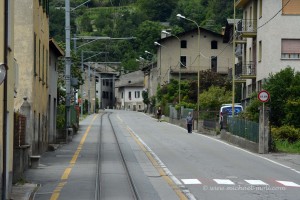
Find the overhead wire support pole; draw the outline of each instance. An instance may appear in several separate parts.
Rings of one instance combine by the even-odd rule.
[[[70,126],[70,118],[71,120],[70,108],[71,88],[70,77],[71,79],[71,58],[70,53],[71,55],[70,44],[70,0],[65,0],[65,41],[66,45],[65,54],[65,74],[66,94],[66,104],[65,102],[66,108],[66,129],[67,129],[72,126]]]
[[[70,11],[71,13],[70,4],[70,0],[65,0],[65,48],[65,74],[66,94],[65,104],[66,120],[66,130],[71,127],[71,115],[70,111],[71,97],[71,50],[70,46],[71,40],[71,36],[70,17]],[[91,0],[89,0],[72,9],[72,11],[73,11],[79,7],[90,1]]]
[[[235,98],[235,53],[236,37],[235,39],[236,35],[235,33],[236,31],[236,10],[235,6],[236,6],[235,4],[236,0],[234,0],[234,17],[233,34],[233,51],[232,60],[233,58],[232,63],[233,63],[232,66],[232,117],[234,117],[234,112],[235,112],[234,108]]]

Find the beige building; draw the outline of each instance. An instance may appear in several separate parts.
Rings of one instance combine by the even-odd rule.
[[[14,26],[15,32],[14,36],[15,44],[15,58],[17,59],[19,68],[19,75],[18,79],[19,83],[14,105],[16,111],[20,111],[24,101],[25,96],[30,106],[27,121],[26,143],[30,145],[31,155],[35,155],[40,154],[47,149],[48,133],[47,125],[48,115],[47,115],[49,79],[49,1],[31,0],[22,0],[15,4],[15,21]]]
[[[92,63],[84,63],[84,75],[83,73],[84,84],[80,86],[81,90],[82,103],[85,103],[83,102],[88,101],[89,102],[86,108],[84,108],[84,111],[89,113],[87,114],[95,113],[96,99],[96,80],[94,66],[96,64]]]
[[[242,83],[242,100],[246,106],[249,100],[251,95],[253,92],[262,90],[262,85],[269,76],[270,73],[276,73],[288,66],[290,66],[300,72],[300,1],[298,0],[241,0],[237,0],[235,5],[236,7],[243,10],[243,19],[237,21],[237,25],[236,30],[237,34],[236,41],[237,47],[236,52],[239,59],[235,67],[235,75],[238,82]],[[232,37],[232,31],[229,31],[227,38]]]
[[[57,112],[58,98],[57,94],[58,70],[58,60],[60,56],[61,58],[64,54],[63,50],[61,49],[53,38],[52,37],[49,41],[49,67],[47,71],[48,83],[48,100],[47,113],[48,117],[47,122],[48,138],[48,142],[52,144],[57,143],[56,138],[57,138],[56,129],[56,118]]]
[[[116,101],[117,109],[127,110],[132,111],[144,111],[145,107],[145,103],[144,105],[143,100],[142,94],[144,87],[144,72],[140,71],[137,71],[126,74],[122,74],[116,82]]]
[[[0,170],[1,178],[0,185],[1,189],[0,196],[1,199],[10,199],[10,195],[12,183],[13,159],[13,143],[14,127],[13,123],[14,119],[14,104],[13,106],[14,99],[15,77],[15,73],[17,65],[14,59],[14,29],[13,25],[14,21],[14,0],[6,0],[1,2],[0,7],[0,65],[6,66],[7,69],[6,78],[0,86]]]
[[[198,35],[198,28],[192,30],[175,35],[170,35],[162,34],[162,39],[158,40],[156,44],[158,44],[157,58],[158,82],[161,85],[168,83],[172,78],[184,80],[192,77],[196,78],[199,70],[210,70],[222,74],[228,74],[229,67],[232,66],[232,45],[223,42],[223,35],[201,28],[200,29],[200,35]],[[156,86],[152,89],[156,91]],[[199,58],[199,53],[200,55],[200,61]]]

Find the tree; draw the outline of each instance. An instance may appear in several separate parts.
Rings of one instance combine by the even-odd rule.
[[[228,81],[225,76],[220,75],[219,73],[211,71],[212,70],[203,70],[205,71],[200,71],[200,93],[201,93],[206,90],[207,90],[212,86],[226,87],[225,88],[226,91],[231,90],[231,83],[229,82]]]
[[[265,89],[269,92],[271,96],[271,100],[266,104],[270,106],[271,110],[270,120],[272,125],[279,127],[285,124],[289,125],[293,125],[296,127],[300,127],[299,120],[300,122],[300,111],[299,107],[300,103],[300,72],[295,72],[295,70],[288,66],[288,67],[275,74],[270,74],[270,75],[263,87]]]
[[[138,53],[141,55],[144,54],[144,51],[147,50],[151,52],[154,52],[155,47],[154,42],[155,41],[159,40],[160,38],[161,31],[163,27],[160,23],[147,20],[140,24],[135,33],[136,38],[136,42],[137,48],[139,51]]]
[[[91,32],[93,31],[92,27],[91,20],[89,17],[89,15],[85,13],[85,15],[84,13],[81,19],[81,31],[84,32]]]
[[[138,5],[141,11],[145,13],[147,16],[149,20],[165,22],[169,18],[173,10],[176,6],[177,1],[175,0],[163,0],[165,1],[159,0],[138,0]]]
[[[197,22],[200,27],[202,22],[205,20],[205,13],[206,13],[204,8],[201,4],[201,0],[188,0],[190,1],[182,0],[178,0],[177,6],[174,10],[169,20],[173,26],[176,25],[182,27],[185,31],[197,28],[195,24],[191,22],[187,21],[183,19],[177,19],[179,18],[175,16],[178,14],[180,14]]]
[[[227,103],[231,101],[231,91],[227,91],[225,87],[213,86],[211,86],[208,90],[201,93],[199,97],[200,99],[200,108],[201,110],[205,109],[214,110],[218,110],[221,106],[222,104]]]

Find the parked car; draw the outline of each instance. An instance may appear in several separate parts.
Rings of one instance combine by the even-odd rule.
[[[219,118],[220,129],[223,129],[223,124],[224,126],[223,119],[225,114],[228,117],[232,117],[232,104],[222,104],[221,109],[220,107]],[[235,104],[234,105],[234,114],[235,116],[242,112],[243,110],[243,108],[241,104],[237,103]]]

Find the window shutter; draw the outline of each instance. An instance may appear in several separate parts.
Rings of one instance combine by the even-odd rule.
[[[282,0],[282,7],[284,7],[282,11],[282,14],[291,15],[295,15],[300,14],[300,0],[290,0],[290,1],[288,0]],[[289,1],[288,5],[287,3]]]
[[[288,54],[295,53],[300,53],[300,39],[282,39],[282,53],[290,53]]]

